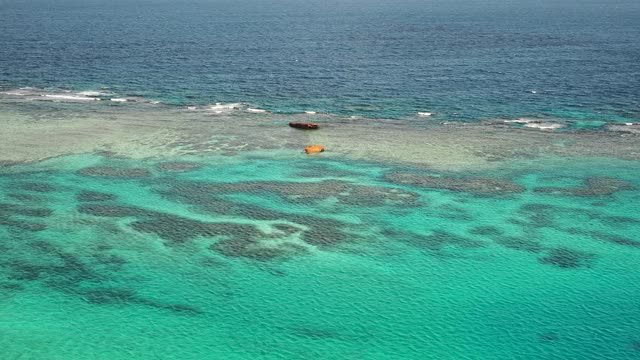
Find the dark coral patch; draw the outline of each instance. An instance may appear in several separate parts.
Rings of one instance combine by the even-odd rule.
[[[165,304],[157,302],[152,302],[148,303],[143,301],[143,304],[148,304],[154,307],[170,311],[174,313],[193,316],[203,314],[203,311],[195,307],[189,305],[181,304]]]
[[[161,214],[152,219],[136,221],[130,225],[139,232],[153,233],[164,239],[179,243],[199,237],[229,236],[236,239],[251,240],[261,234],[254,226],[245,224],[218,222],[220,223],[205,222],[183,218],[166,214]]]
[[[8,167],[13,166],[19,164],[21,164],[21,162],[17,161],[4,160],[0,160],[0,167]]]
[[[611,225],[615,225],[622,224],[624,225],[629,224],[640,224],[640,219],[630,217],[622,216],[602,216],[601,219],[604,223]]]
[[[305,326],[303,327],[293,327],[288,330],[295,335],[301,337],[312,339],[322,340],[327,339],[335,339],[340,338],[340,334],[332,330],[322,328]]]
[[[21,264],[14,262],[10,265],[12,270],[8,277],[9,279],[21,281],[33,281],[39,279],[42,274],[46,273],[47,267],[25,263]]]
[[[403,242],[420,249],[431,251],[441,251],[449,247],[468,249],[475,249],[485,247],[486,243],[482,241],[471,239],[441,230],[435,230],[429,235],[424,235],[406,232],[400,232],[393,230],[385,230],[383,233],[384,236],[390,238]]]
[[[304,164],[304,170],[298,171],[294,174],[297,175],[295,176],[312,178],[333,177],[333,178],[358,177],[363,175],[362,173],[345,169],[329,164],[319,162],[317,163],[313,163],[308,163]]]
[[[301,231],[302,230],[294,226],[287,224],[274,224],[273,227],[286,235],[290,235]]]
[[[152,216],[156,213],[136,207],[117,205],[93,204],[86,204],[78,207],[78,211],[81,213],[88,214],[96,216],[109,217],[143,217]]]
[[[116,271],[121,269],[124,265],[128,263],[127,260],[119,256],[100,253],[98,253],[92,257],[95,259],[96,264],[106,267],[112,271]]]
[[[265,260],[299,252],[289,246],[265,246],[257,240],[269,238],[254,226],[247,224],[224,222],[206,222],[129,206],[94,204],[87,204],[79,207],[79,212],[96,216],[111,217],[135,217],[139,219],[131,223],[131,227],[138,232],[154,234],[163,239],[176,243],[183,243],[198,237],[226,237],[215,245],[215,250],[229,256],[239,256]],[[310,231],[306,231],[305,241],[318,245],[333,244],[344,240],[345,235],[330,224],[337,224],[332,220],[326,220],[312,218],[291,216],[291,221],[296,221],[301,224],[310,223],[313,227]],[[288,235],[302,230],[293,226],[285,224],[277,224],[276,228]],[[317,231],[324,226],[332,230],[324,231]]]
[[[283,197],[298,200],[295,202],[305,202],[319,200],[323,200],[332,197],[337,198],[340,203],[365,207],[390,205],[411,206],[415,206],[419,196],[415,193],[393,188],[378,187],[358,185],[343,181],[331,180],[318,182],[305,182],[301,183],[291,182],[265,182],[240,184],[237,190],[241,192],[256,191],[262,191],[270,193],[275,193]]]
[[[565,269],[571,269],[589,267],[591,266],[595,258],[594,254],[584,252],[572,249],[562,247],[552,249],[543,257],[539,259],[540,263],[554,266]]]
[[[500,229],[496,227],[492,226],[479,226],[472,228],[469,232],[469,233],[474,235],[491,236],[497,236],[502,235],[503,231]]]
[[[239,239],[232,239],[228,240],[222,240],[211,246],[211,249],[220,253],[228,257],[242,257],[260,261],[267,261],[287,255],[286,251],[278,248],[261,246],[258,242],[254,241]]]
[[[112,201],[117,199],[117,195],[92,191],[81,191],[77,196],[77,200],[81,202],[97,202]]]
[[[162,163],[158,165],[158,169],[165,172],[186,172],[190,171],[195,170],[201,167],[201,165],[197,163],[191,162],[181,162],[178,161],[174,162],[168,162]]]
[[[34,227],[33,223],[22,220],[17,220],[12,216],[17,215],[32,217],[49,217],[53,212],[52,210],[43,208],[31,208],[12,204],[0,203],[0,225],[12,226],[28,230]]]
[[[451,246],[470,249],[473,248],[480,248],[486,246],[484,242],[464,237],[440,230],[435,230],[431,235],[415,237],[411,242],[413,244],[417,246],[433,250],[439,250],[446,246]]]
[[[348,240],[349,238],[344,231],[346,224],[340,221],[312,216],[290,214],[246,204],[233,202],[217,197],[237,191],[242,192],[276,190],[280,195],[283,190],[280,186],[286,187],[288,183],[277,183],[279,187],[273,187],[273,183],[250,183],[255,185],[255,189],[247,183],[234,184],[179,183],[166,190],[159,192],[168,198],[193,205],[208,213],[240,216],[257,220],[283,220],[306,227],[308,230],[303,232],[303,240],[311,245],[322,246],[335,245]],[[287,233],[291,232],[299,232],[300,229],[279,223],[276,228]],[[292,188],[294,194],[304,196],[308,189],[304,191],[296,183]],[[336,190],[325,189],[323,185],[320,191],[324,194],[335,194]]]
[[[194,307],[188,305],[180,304],[165,303],[141,297],[133,290],[121,288],[97,288],[82,291],[80,294],[88,303],[99,305],[126,305],[137,304],[188,315],[197,315],[202,314],[202,311]]]
[[[0,226],[7,226],[11,228],[33,232],[37,232],[45,230],[47,227],[47,225],[43,223],[25,221],[23,220],[18,220],[10,218],[7,214],[0,213]]]
[[[393,206],[412,207],[418,205],[419,195],[413,192],[392,188],[358,185],[343,181],[332,180],[317,182],[254,182],[232,183],[184,183],[173,186],[169,191],[162,191],[165,195],[184,199],[191,203],[195,202],[203,203],[202,196],[212,196],[229,194],[244,193],[254,194],[258,193],[275,194],[291,202],[299,204],[307,204],[314,201],[336,198],[340,203],[366,207],[372,207],[389,205]]]
[[[404,173],[398,172],[385,175],[385,180],[400,184],[419,186],[423,187],[448,190],[458,192],[467,192],[482,196],[503,195],[507,194],[520,193],[526,191],[523,186],[507,181],[489,178],[462,178],[454,177],[434,176],[412,173]]]
[[[549,342],[554,342],[560,340],[560,336],[557,333],[553,332],[545,332],[547,333],[542,333],[538,335],[539,340],[542,342],[548,343]]]
[[[41,250],[51,256],[51,258],[41,263],[37,263],[20,261],[15,259],[8,263],[8,267],[10,270],[10,278],[18,280],[22,280],[33,281],[42,278],[46,278],[49,285],[58,289],[67,291],[81,281],[96,279],[96,274],[90,268],[77,258],[70,254],[59,251],[52,245],[48,244],[48,246],[37,247]],[[34,243],[33,246],[39,246]]]
[[[309,230],[303,233],[303,239],[306,243],[317,246],[334,246],[344,242],[348,240],[348,238],[345,233],[344,233],[338,229],[331,227],[314,227]]]
[[[47,241],[36,241],[28,243],[31,248],[38,253],[37,260],[25,261],[16,258],[1,264],[8,271],[7,280],[28,281],[38,281],[46,287],[80,297],[89,303],[99,305],[112,305],[117,304],[126,305],[137,304],[188,315],[195,315],[203,313],[198,309],[188,305],[167,303],[141,297],[133,290],[121,288],[86,288],[92,284],[104,284],[106,277],[98,271],[101,265],[118,266],[124,264],[125,260],[116,256],[103,254],[97,254],[87,259],[97,262],[88,262],[70,253],[64,251],[55,244]],[[12,284],[21,285],[10,282],[0,282],[0,288],[13,288]],[[20,289],[16,285],[15,289]]]
[[[452,220],[469,221],[473,219],[472,215],[464,209],[450,204],[445,204],[438,207],[435,215],[439,217]]]
[[[270,244],[252,239],[230,238],[232,239],[222,240],[210,246],[210,249],[220,253],[226,257],[245,258],[260,261],[269,261],[277,259],[284,259],[296,255],[300,255],[307,252],[306,248],[299,245],[290,243]]]
[[[53,210],[48,209],[44,208],[18,208],[14,210],[13,211],[14,214],[32,217],[48,217],[52,215],[53,214]]]
[[[19,283],[9,282],[0,282],[0,289],[12,291],[18,291],[24,289],[24,287],[23,285]]]
[[[8,194],[7,197],[8,197],[15,200],[26,202],[33,201],[37,201],[41,199],[39,196],[35,196],[30,194],[12,193],[14,194]]]
[[[133,290],[125,289],[103,288],[93,289],[84,291],[83,294],[84,299],[89,303],[102,305],[107,304],[121,304],[135,302],[137,301],[137,295]]]
[[[557,227],[556,221],[556,216],[561,213],[566,213],[568,210],[544,204],[533,204],[526,204],[521,207],[519,211],[526,219],[526,221],[519,219],[511,219],[510,222],[519,225],[527,227],[528,226],[533,226],[539,228],[546,227],[553,228]]]
[[[24,183],[19,187],[23,190],[34,192],[47,193],[53,192],[55,191],[55,187],[45,183],[33,182],[29,182],[31,183]]]
[[[579,228],[570,228],[566,231],[573,234],[586,235],[594,239],[615,244],[637,248],[640,248],[640,241],[635,240],[622,236],[615,234],[607,233],[599,231],[592,231],[586,230]]]
[[[635,188],[631,184],[625,181],[618,179],[606,177],[593,177],[585,180],[583,187],[573,188],[549,187],[543,187],[534,189],[535,192],[554,194],[589,197],[604,196],[611,195],[619,191],[632,190]]]
[[[337,220],[300,215],[285,215],[285,219],[294,223],[306,226],[309,230],[304,231],[302,237],[306,243],[317,246],[334,246],[349,241],[351,237],[345,232],[346,224]]]
[[[82,175],[96,177],[123,178],[139,178],[151,176],[151,172],[149,170],[142,168],[126,168],[104,167],[89,167],[81,170],[78,172]]]
[[[538,253],[545,250],[545,246],[537,241],[521,237],[503,236],[498,236],[493,239],[496,243],[506,248],[514,250],[534,253]]]
[[[388,205],[411,207],[419,205],[419,195],[415,193],[398,189],[380,187],[364,186],[350,186],[345,193],[336,193],[339,203],[364,207],[374,207]]]

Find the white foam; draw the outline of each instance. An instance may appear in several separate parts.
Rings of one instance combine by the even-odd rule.
[[[1,92],[4,94],[14,96],[25,96],[30,95],[30,94],[12,91],[8,91],[10,92]]]
[[[126,102],[129,100],[125,98],[111,98],[110,101],[115,102]]]
[[[318,113],[315,111],[305,111],[306,115],[307,114],[313,115]]]
[[[529,122],[531,123],[527,123],[523,126],[531,128],[537,128],[543,130],[553,130],[564,127],[564,125],[556,123],[535,122]]]
[[[215,113],[227,113],[232,111],[241,109],[244,105],[241,103],[230,103],[226,104],[222,103],[217,103],[214,105],[210,105],[207,110],[212,111]]]
[[[76,93],[79,95],[89,97],[91,97],[108,96],[113,94],[97,91],[93,91],[89,90],[91,91],[83,91]]]
[[[547,120],[536,119],[526,118],[521,118],[513,120],[501,120],[505,123],[521,124],[529,128],[536,128],[542,130],[553,130],[565,127],[565,125],[558,123],[551,122]]]
[[[44,97],[59,100],[81,101],[97,101],[101,100],[99,98],[82,96],[83,95],[71,95],[51,94],[45,94],[40,96]]]
[[[539,123],[543,121],[539,119],[523,118],[518,118],[520,119],[510,120],[503,120],[504,123],[513,123],[522,124],[535,123]]]
[[[197,110],[197,107],[195,106],[188,106],[187,109],[190,110]]]
[[[246,111],[252,113],[267,113],[267,110],[260,109],[254,108],[247,108]]]
[[[429,112],[418,112],[417,115],[421,117],[429,117],[433,115],[433,113]]]
[[[504,123],[513,123],[522,124],[526,124],[532,121],[527,120],[523,120],[520,119],[516,120],[503,120]]]

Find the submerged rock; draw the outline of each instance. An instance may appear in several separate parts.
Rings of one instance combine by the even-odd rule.
[[[122,168],[108,167],[104,166],[102,167],[92,167],[84,168],[78,172],[82,175],[96,177],[128,178],[139,178],[151,176],[151,172],[149,170],[142,168]]]
[[[507,181],[489,178],[459,178],[427,175],[412,173],[392,173],[385,175],[385,179],[395,183],[447,190],[459,192],[468,192],[485,196],[511,194],[524,192],[525,188],[523,186]]]
[[[158,169],[165,172],[186,172],[200,168],[201,166],[200,164],[192,162],[177,161],[173,162],[167,162],[158,164]]]
[[[55,191],[55,187],[46,183],[36,182],[32,182],[28,183],[22,184],[20,188],[27,191],[36,192],[47,193]]]
[[[547,255],[539,259],[540,263],[554,266],[565,269],[587,268],[592,266],[592,264],[595,258],[595,254],[588,253],[572,249],[562,247],[551,249],[547,254]]]
[[[308,251],[302,246],[289,243],[277,244],[267,244],[255,240],[237,239],[229,239],[220,241],[210,246],[210,249],[228,257],[245,258],[260,261],[267,261],[286,258],[296,255],[304,254]]]
[[[553,187],[543,187],[534,189],[534,191],[542,193],[556,194],[587,197],[594,196],[606,196],[611,195],[619,191],[630,190],[635,190],[634,186],[627,182],[622,180],[608,177],[593,177],[585,180],[584,183],[584,187],[571,188]]]

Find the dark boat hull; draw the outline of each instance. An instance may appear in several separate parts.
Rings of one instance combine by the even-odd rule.
[[[319,125],[315,123],[310,123],[294,122],[290,122],[289,125],[290,127],[300,129],[307,130],[311,130],[318,129],[319,127]]]

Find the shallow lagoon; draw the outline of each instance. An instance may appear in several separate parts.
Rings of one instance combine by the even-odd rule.
[[[100,155],[72,155],[2,168],[0,204],[2,313],[1,347],[8,358],[200,358],[219,355],[228,358],[425,358],[459,358],[481,353],[484,358],[591,358],[630,359],[638,356],[640,273],[636,265],[640,252],[640,236],[638,163],[629,161],[553,158],[514,162],[489,171],[445,172],[396,164],[306,155],[281,150],[273,154],[247,152],[233,156],[215,155],[138,160]]]

